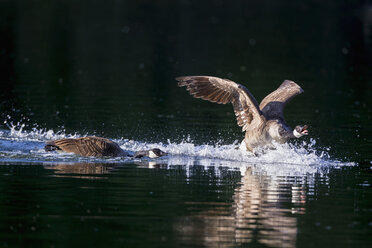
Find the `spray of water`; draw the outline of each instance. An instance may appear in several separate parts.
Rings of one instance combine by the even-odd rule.
[[[224,144],[223,139],[214,145],[195,145],[190,137],[179,143],[170,140],[166,143],[151,143],[125,139],[126,138],[115,139],[122,149],[133,152],[140,150],[144,150],[156,147],[168,152],[170,156],[164,157],[157,160],[157,163],[167,164],[167,166],[178,165],[226,166],[237,168],[255,167],[257,171],[262,170],[269,174],[282,174],[291,175],[313,173],[326,170],[331,167],[352,166],[354,163],[340,161],[329,156],[329,148],[322,148],[318,146],[316,140],[312,139],[294,144],[274,144],[275,149],[259,151],[259,157],[242,149],[237,149],[239,142],[237,141],[232,144]],[[83,162],[134,162],[129,158],[84,158],[66,153],[59,154],[45,152],[43,148],[45,141],[49,140],[65,138],[75,138],[87,135],[71,134],[66,134],[65,130],[57,131],[34,127],[29,130],[25,130],[25,124],[19,122],[15,124],[9,119],[3,122],[10,129],[6,130],[0,130],[0,161],[15,161],[17,160],[39,162],[51,161],[60,162],[72,161]]]
[[[13,140],[34,141],[42,141],[55,139],[68,138],[74,138],[79,137],[77,133],[73,134],[66,134],[64,129],[56,132],[52,130],[48,130],[44,128],[40,128],[36,125],[30,129],[32,131],[25,131],[26,124],[21,121],[15,123],[9,119],[12,117],[8,116],[4,123],[10,130],[4,130],[0,131],[0,138],[5,139]]]

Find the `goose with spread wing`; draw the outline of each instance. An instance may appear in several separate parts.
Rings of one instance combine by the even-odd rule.
[[[285,122],[283,113],[285,105],[295,96],[303,92],[302,88],[294,82],[286,79],[277,89],[268,95],[261,101],[260,105],[246,87],[227,79],[222,79],[217,77],[205,76],[186,76],[176,78],[179,87],[185,87],[194,98],[199,98],[220,104],[232,103],[237,120],[237,124],[245,131],[245,137],[243,141],[247,150],[252,152],[257,147],[270,146],[274,140],[279,143],[285,143],[288,139],[301,137],[308,134],[307,125],[298,125],[293,129]]]

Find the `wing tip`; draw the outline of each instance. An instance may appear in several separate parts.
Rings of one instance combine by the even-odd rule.
[[[193,76],[180,76],[175,78],[178,82],[178,86],[181,87],[186,86],[193,80]]]
[[[282,84],[281,84],[279,88],[286,87],[294,87],[298,89],[299,91],[299,93],[303,93],[304,91],[298,84],[291,80],[286,80],[288,79],[284,80]]]
[[[178,82],[177,81],[178,87],[182,87],[187,85],[187,77],[183,76],[178,77],[175,78]]]
[[[174,78],[178,81],[178,85],[179,87],[186,86],[193,83],[197,82],[199,80],[209,80],[210,76],[202,76],[198,75],[200,76],[181,76]]]
[[[184,81],[185,78],[187,78],[187,76],[181,76],[174,78],[178,81]]]

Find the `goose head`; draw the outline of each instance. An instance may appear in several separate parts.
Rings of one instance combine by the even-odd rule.
[[[169,154],[157,148],[153,148],[153,149],[143,151],[139,151],[134,154],[134,158],[140,158],[145,156],[151,158],[157,158],[159,157],[168,155]]]
[[[293,135],[297,138],[299,138],[305,135],[308,135],[308,127],[307,125],[301,126],[302,125],[297,125],[293,131]]]
[[[154,148],[148,151],[149,153],[149,157],[151,158],[155,158],[168,155],[169,154],[157,148]]]

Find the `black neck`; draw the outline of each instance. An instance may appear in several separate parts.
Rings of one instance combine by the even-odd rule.
[[[293,133],[293,130],[290,130],[292,129],[288,126],[284,127],[282,125],[279,129],[279,133],[281,137],[288,139],[292,138],[296,138]]]
[[[138,151],[132,156],[135,158],[141,158],[145,156],[148,156],[148,151]]]

